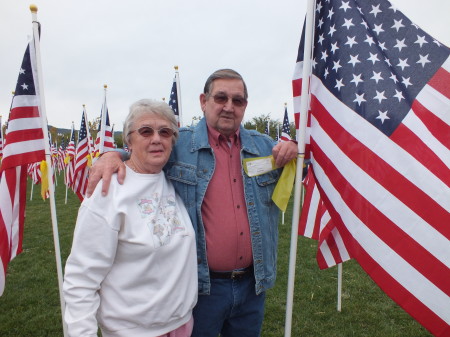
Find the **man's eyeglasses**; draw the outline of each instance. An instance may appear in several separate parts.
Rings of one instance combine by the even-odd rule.
[[[135,130],[129,132],[128,134],[130,134],[136,131],[142,136],[146,138],[154,135],[155,131],[158,132],[159,136],[163,137],[164,138],[169,138],[173,136],[175,132],[173,129],[167,127],[163,127],[157,130],[151,127],[147,126],[143,126]]]
[[[230,98],[232,100],[232,104],[237,107],[242,107],[246,105],[248,100],[243,97],[238,96],[232,97],[227,96],[226,94],[219,93],[213,96],[212,96],[216,104],[220,104],[223,105],[227,103]]]

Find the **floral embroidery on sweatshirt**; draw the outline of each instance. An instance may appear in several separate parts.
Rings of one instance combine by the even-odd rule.
[[[171,195],[160,197],[159,193],[154,193],[153,196],[141,198],[138,204],[141,213],[141,217],[144,219],[152,234],[153,240],[156,248],[169,244],[172,236],[178,233],[185,233],[185,227],[181,222],[177,213],[176,202],[175,195]]]

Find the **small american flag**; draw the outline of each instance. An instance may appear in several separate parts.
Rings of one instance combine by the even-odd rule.
[[[179,85],[178,70],[177,72],[178,67],[175,67],[176,71],[174,78],[169,101],[169,105],[172,109],[173,110],[178,123],[178,127],[182,126],[181,125],[180,106],[179,97],[180,91],[178,87]]]
[[[75,134],[74,125],[72,121],[72,124],[70,140],[66,148],[65,153],[64,163],[65,165],[65,185],[70,188],[72,188],[73,182],[73,178],[75,166],[75,153],[76,155],[75,148]]]
[[[45,156],[45,146],[42,119],[40,113],[40,101],[37,74],[35,47],[33,39],[27,47],[20,70],[9,117],[5,140],[0,180],[0,295],[3,294],[8,263],[22,251],[23,227],[25,218],[27,165],[44,160]]]
[[[420,323],[436,336],[450,336],[450,226],[450,85],[450,50],[426,33],[385,0],[318,0],[316,4],[314,47],[312,63],[313,73],[310,79],[311,100],[306,141],[309,146],[315,180],[322,200],[334,226],[338,231],[349,252],[384,291]],[[293,82],[295,110],[299,112],[303,62],[303,45],[302,41]]]
[[[106,98],[106,85],[105,87],[105,91],[104,104],[103,102],[100,118],[100,124],[99,122],[97,137],[95,143],[95,149],[94,158],[97,158],[103,153],[114,150],[114,142],[112,128],[110,123],[108,110]]]
[[[290,131],[290,125],[288,116],[287,107],[285,107],[284,117],[283,122],[281,138],[282,141],[287,141],[291,140]]]
[[[86,192],[87,187],[87,183],[88,173],[90,168],[89,164],[91,160],[92,150],[90,142],[90,136],[86,121],[87,121],[86,110],[83,108],[81,124],[78,136],[78,141],[76,149],[75,163],[73,183],[72,187],[74,191],[78,196],[81,201],[83,200]]]

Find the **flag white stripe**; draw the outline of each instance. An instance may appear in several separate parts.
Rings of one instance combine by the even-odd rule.
[[[342,261],[346,261],[350,259],[350,256],[346,248],[342,238],[337,228],[335,227],[331,232],[336,242],[336,244],[339,250],[339,253],[342,259]]]
[[[345,224],[351,234],[371,257],[392,277],[398,282],[414,296],[447,323],[450,323],[450,311],[448,308],[450,301],[450,297],[448,296],[408,263],[377,236],[350,210],[341,198],[341,196],[331,183],[319,164],[315,161],[314,169],[319,182],[329,197],[334,206],[342,217]]]
[[[42,129],[42,126],[40,117],[29,117],[31,118],[26,118],[14,119],[8,122],[8,132],[16,131],[20,131],[32,129]]]
[[[43,142],[34,140],[28,140],[30,141],[25,141],[14,143],[10,143],[5,146],[5,148],[4,153],[5,153],[4,157],[21,154],[31,153],[35,151],[44,150],[45,148]]]
[[[443,208],[450,211],[450,193],[443,195],[442,191],[448,189],[444,182],[437,177],[407,152],[392,141],[369,123],[346,106],[334,96],[322,85],[317,77],[313,76],[311,82],[312,93],[316,96],[331,116],[350,134],[388,163],[398,172],[415,185],[422,191],[427,194]]]
[[[413,111],[410,111],[403,121],[403,124],[415,134],[420,134],[422,140],[432,152],[433,152],[450,168],[450,150],[446,147],[434,137],[428,129],[417,116]]]
[[[14,96],[14,98],[12,104],[11,109],[18,107],[38,107],[40,102],[39,97],[36,95],[17,95],[19,96]]]
[[[333,255],[332,254],[327,242],[325,241],[324,240],[320,246],[320,251],[324,259],[326,264],[328,267],[332,266],[336,264],[336,262]]]
[[[312,238],[314,230],[315,224],[315,220],[317,215],[317,211],[319,204],[320,197],[319,192],[316,187],[315,188],[312,195],[308,215],[306,222],[306,227],[303,236],[310,238]]]
[[[313,118],[312,121],[314,124],[313,138],[321,149],[326,149],[327,156],[334,164],[339,172],[351,172],[351,174],[343,174],[350,185],[354,187],[362,196],[391,221],[437,258],[450,267],[450,261],[446,247],[448,247],[448,239],[431,226],[419,216],[382,186],[351,160],[340,149]],[[316,180],[323,187],[321,179]],[[314,161],[315,166],[318,161]],[[344,219],[344,223],[349,224]],[[314,171],[317,175],[315,168]]]
[[[17,165],[14,169],[16,170],[16,181],[13,183],[16,188],[14,198],[12,212],[12,217],[13,221],[10,235],[11,243],[11,261],[17,254],[17,250],[19,247],[20,235],[19,214],[19,210],[21,205],[20,196],[20,192],[19,194],[20,187],[21,171],[22,167]]]

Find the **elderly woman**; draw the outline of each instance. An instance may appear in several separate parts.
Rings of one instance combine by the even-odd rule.
[[[65,319],[70,336],[97,336],[98,325],[104,337],[136,337],[165,336],[190,337],[193,325],[192,310],[197,300],[197,280],[195,236],[190,219],[182,202],[161,170],[168,160],[173,146],[178,136],[176,119],[170,107],[165,103],[144,99],[133,104],[124,125],[124,140],[132,153],[126,164],[126,179],[121,186],[115,178],[111,183],[110,192],[106,195],[101,195],[101,183],[91,197],[84,200],[78,214],[71,253],[66,264],[63,290],[66,303]]]

